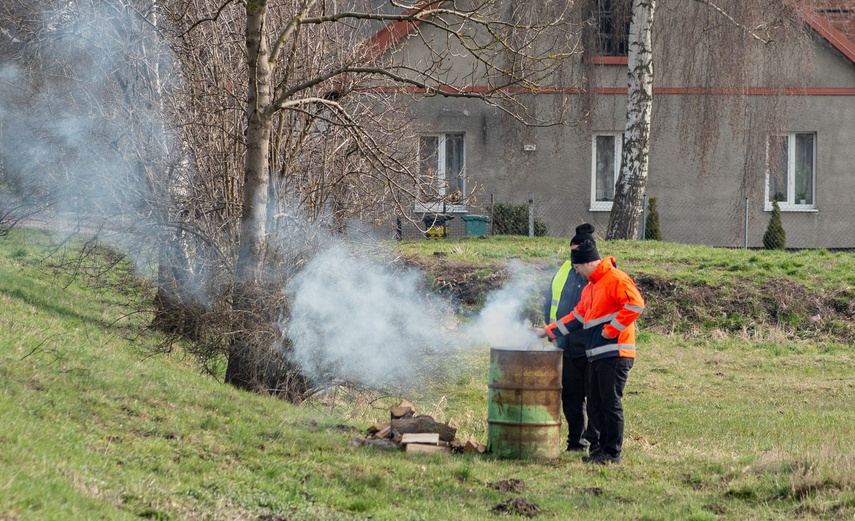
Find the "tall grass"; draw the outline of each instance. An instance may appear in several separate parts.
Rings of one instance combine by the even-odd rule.
[[[509,500],[525,500],[539,507],[541,519],[736,519],[852,519],[855,514],[855,453],[851,439],[855,416],[855,360],[852,345],[831,349],[798,339],[730,335],[686,336],[641,332],[638,361],[630,374],[625,399],[627,426],[623,465],[593,468],[571,453],[549,462],[499,460],[483,455],[417,456],[350,446],[349,440],[386,415],[388,404],[402,397],[378,397],[339,388],[299,407],[233,389],[203,375],[175,349],[172,356],[143,357],[157,336],[125,334],[146,324],[145,315],[127,313],[121,293],[57,274],[42,263],[44,235],[16,232],[0,245],[0,520],[128,519],[301,520],[465,520],[502,519],[493,509]],[[659,270],[665,258],[673,271],[691,278],[694,264],[709,263],[719,282],[727,279],[731,262],[745,268],[768,263],[771,270],[804,269],[804,278],[819,286],[841,282],[853,259],[840,254],[732,252],[721,257],[696,248],[644,243],[613,243],[604,248],[635,269]],[[485,441],[488,353],[474,349],[456,378],[410,397],[423,412],[458,426],[460,434]],[[523,262],[558,262],[556,240],[487,240],[474,242],[482,259],[519,258]],[[507,492],[499,482],[520,479],[525,488]],[[476,256],[467,243],[461,254]],[[447,244],[432,240],[432,249]]]

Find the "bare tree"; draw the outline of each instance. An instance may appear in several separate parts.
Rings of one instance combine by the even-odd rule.
[[[129,2],[121,3],[44,4],[27,39],[34,54],[15,56],[27,81],[16,82],[22,103],[32,103],[44,122],[50,112],[74,115],[74,133],[51,125],[22,125],[21,141],[64,151],[59,154],[32,153],[39,159],[19,161],[16,170],[43,170],[44,176],[17,176],[21,179],[43,179],[49,193],[67,196],[64,208],[110,221],[112,230],[145,242],[157,266],[156,327],[195,339],[194,351],[212,368],[221,355],[229,358],[225,381],[241,387],[280,394],[298,401],[310,385],[288,359],[289,339],[278,326],[289,310],[283,287],[325,240],[322,230],[343,231],[350,222],[386,223],[422,192],[441,196],[442,189],[423,177],[416,160],[416,143],[398,99],[410,95],[478,98],[521,120],[543,125],[559,121],[561,110],[549,122],[530,111],[520,98],[551,82],[565,60],[577,52],[577,37],[564,2],[529,3],[420,1],[410,5],[400,2],[295,0],[246,2]],[[408,38],[425,44],[426,52],[416,55],[399,51]],[[27,6],[17,2],[7,14],[21,17]],[[142,44],[133,37],[145,33]]]
[[[274,372],[270,372],[271,345],[287,354],[288,338],[278,338],[269,327],[264,334],[250,324],[274,324],[278,313],[287,312],[287,302],[281,301],[282,276],[272,276],[270,268],[282,266],[283,253],[271,230],[294,231],[283,219],[294,218],[340,225],[347,217],[380,218],[427,188],[413,162],[413,146],[401,153],[388,145],[400,142],[401,118],[390,111],[395,93],[406,87],[430,95],[481,98],[525,119],[525,109],[511,93],[534,88],[551,77],[556,67],[575,50],[561,3],[549,3],[536,9],[527,4],[505,11],[511,6],[492,2],[458,2],[423,1],[413,5],[392,2],[383,9],[375,2],[330,3],[310,0],[298,2],[250,2],[245,7],[246,79],[246,145],[240,186],[242,191],[239,242],[231,301],[235,316],[248,317],[231,337],[226,381],[241,387],[271,390],[301,380],[286,376],[298,372],[288,366],[287,359],[275,357]],[[416,57],[386,52],[385,42],[369,38],[387,23],[398,23],[413,30],[410,36],[427,44],[428,54]],[[462,54],[471,57],[467,69],[455,69],[453,58]]]

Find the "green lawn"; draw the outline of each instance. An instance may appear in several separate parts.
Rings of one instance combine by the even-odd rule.
[[[299,406],[233,389],[203,375],[177,344],[171,355],[148,356],[160,337],[139,333],[150,317],[143,313],[128,314],[126,295],[81,276],[73,278],[49,268],[42,259],[46,235],[18,231],[0,243],[0,520],[170,519],[175,520],[470,520],[522,518],[498,513],[520,505],[536,506],[535,519],[676,520],[855,519],[855,348],[846,340],[777,333],[773,327],[727,331],[716,326],[689,334],[669,334],[658,324],[639,333],[639,356],[626,388],[627,429],[623,465],[593,468],[569,453],[552,462],[504,461],[481,455],[419,456],[352,446],[347,442],[386,415],[388,405],[401,398],[411,398],[423,412],[459,427],[459,434],[485,442],[489,349],[473,350],[451,380],[405,397],[384,397],[339,388]],[[761,283],[769,277],[789,277],[817,290],[854,285],[851,254],[725,251],[669,244],[618,242],[599,247],[636,274],[667,273],[678,279],[724,285],[732,276]],[[407,243],[400,246],[410,255],[428,255],[447,247],[451,257],[488,264],[512,257],[548,268],[561,262],[563,242],[552,239],[493,239]],[[520,479],[525,487],[514,491],[500,490],[499,482]],[[121,286],[138,293],[146,287],[126,282]]]

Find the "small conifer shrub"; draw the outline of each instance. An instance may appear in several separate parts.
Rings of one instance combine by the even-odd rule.
[[[786,235],[782,224],[780,210],[777,201],[772,201],[772,210],[770,220],[766,231],[763,237],[763,244],[765,249],[772,250],[776,249],[781,250],[785,249],[786,239]]]
[[[654,240],[661,241],[662,239],[660,228],[660,224],[656,197],[650,197],[648,201],[648,207],[645,222],[645,240]]]

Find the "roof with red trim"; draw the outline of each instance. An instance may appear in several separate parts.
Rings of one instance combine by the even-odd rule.
[[[810,0],[801,5],[806,6],[801,11],[802,16],[810,27],[851,61],[855,64],[855,0]],[[369,40],[370,56],[376,58],[395,45],[420,23],[418,22],[395,21],[388,24]],[[444,0],[420,0],[414,3],[413,8],[406,10],[401,14],[410,15],[423,11],[427,11],[442,4]],[[798,0],[794,0],[794,4],[798,5]]]
[[[803,9],[801,13],[807,24],[816,32],[851,61],[855,64],[855,23],[855,0],[816,0],[809,9]]]
[[[820,0],[815,10],[818,15],[826,19],[831,25],[851,42],[855,40],[855,0]]]

